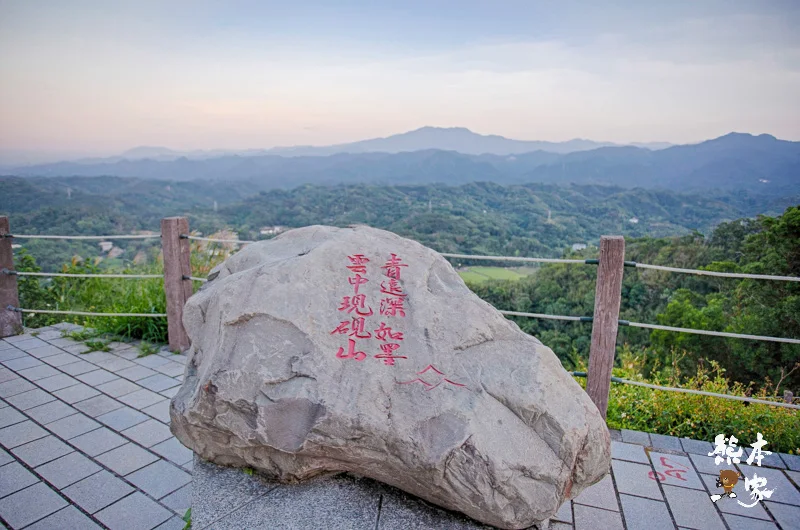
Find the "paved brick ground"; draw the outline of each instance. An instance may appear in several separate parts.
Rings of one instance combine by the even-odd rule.
[[[54,530],[104,528],[115,530],[183,529],[181,518],[191,502],[193,455],[170,434],[168,404],[182,381],[185,357],[165,351],[141,358],[133,345],[115,343],[111,352],[84,353],[85,345],[62,337],[61,329],[75,327],[64,323],[0,341],[0,526],[13,529]],[[776,489],[771,498],[751,508],[742,508],[734,499],[724,498],[714,505],[708,495],[719,492],[714,483],[720,469],[707,454],[713,446],[706,442],[624,430],[612,432],[612,474],[561,508],[550,527],[555,530],[695,528],[699,529],[800,529],[800,456],[774,454],[763,459],[762,467],[738,466],[749,478],[755,472],[768,479],[767,489]],[[751,502],[742,481],[734,489],[740,501]],[[395,528],[386,517],[379,528]],[[238,513],[246,515],[254,512],[237,506]]]
[[[178,442],[169,431],[169,399],[180,386],[186,358],[166,351],[140,358],[138,349],[129,344],[113,343],[111,352],[81,353],[88,349],[83,344],[62,337],[61,330],[77,326],[63,324],[0,340],[0,516],[0,526],[13,529],[50,530],[75,530],[101,528],[116,530],[181,530],[185,524],[181,519],[190,504],[191,490],[192,453]]]

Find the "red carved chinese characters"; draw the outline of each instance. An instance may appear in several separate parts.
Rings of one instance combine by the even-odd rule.
[[[344,355],[344,348],[341,346],[336,354],[336,358],[347,359],[353,358],[357,361],[363,361],[366,357],[366,353],[359,351],[355,351],[355,340],[351,339],[348,339],[348,353]]]
[[[380,284],[382,294],[389,295],[380,300],[380,307],[379,311],[381,315],[395,317],[405,317],[405,313],[404,300],[407,295],[402,292],[402,287],[399,282],[401,274],[401,268],[408,265],[400,263],[402,260],[396,254],[392,253],[389,260],[382,267],[385,271],[385,276],[390,279]]]
[[[387,327],[385,323],[381,322],[379,328],[374,330],[375,338],[382,341],[386,341],[387,337],[392,340],[403,340],[403,332],[394,332],[391,327]]]
[[[359,316],[370,316],[374,313],[370,307],[366,306],[366,295],[362,294],[351,296],[343,296],[342,305],[337,309],[340,311],[345,311],[348,313],[352,313],[354,309]]]
[[[393,279],[400,280],[400,275],[401,267],[407,267],[408,265],[404,264],[400,264],[401,259],[397,257],[397,255],[391,252],[390,256],[390,260],[385,263],[382,268],[386,269],[386,276]]]

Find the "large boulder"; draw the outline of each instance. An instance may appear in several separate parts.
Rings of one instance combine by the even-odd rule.
[[[476,520],[505,529],[521,529],[550,518],[564,501],[603,478],[610,465],[610,439],[605,423],[589,397],[566,372],[553,352],[472,293],[441,254],[386,231],[364,227],[340,228],[313,226],[292,230],[272,240],[249,245],[212,271],[209,282],[185,304],[184,323],[192,343],[184,382],[171,404],[171,429],[178,439],[206,460],[225,465],[252,467],[272,479],[293,483],[319,475],[347,471],[387,483],[440,506],[465,513]]]

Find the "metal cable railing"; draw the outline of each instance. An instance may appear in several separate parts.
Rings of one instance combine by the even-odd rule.
[[[721,272],[693,269],[688,269],[664,266],[646,264],[635,262],[626,262],[626,266],[632,266],[637,268],[657,270],[688,274],[745,279],[757,279],[787,281],[800,282],[800,277],[769,275],[758,274]]]
[[[115,235],[93,236],[75,236],[53,235],[34,235],[12,234],[4,234],[0,237],[4,237],[18,239],[42,239],[65,240],[96,240],[119,239],[161,239],[161,234],[137,234]]]
[[[167,313],[116,313],[94,312],[75,311],[63,310],[52,310],[30,309],[9,306],[5,309],[12,311],[24,313],[62,314],[69,315],[90,316],[123,317],[167,317]]]
[[[185,239],[201,241],[210,242],[226,243],[245,244],[255,243],[257,241],[241,240],[221,239],[198,237],[200,236],[193,236],[185,234],[181,234],[180,237],[181,239]]]
[[[482,260],[499,261],[526,262],[545,263],[578,264],[596,264],[598,260],[574,259],[538,258],[524,257],[500,256],[467,255],[463,254],[439,253],[444,257],[453,258]]]
[[[613,382],[632,385],[657,390],[682,393],[699,395],[753,403],[769,405],[793,409],[800,409],[800,405],[782,402],[772,401],[754,398],[709,392],[691,389],[686,389],[674,387],[668,387],[630,380],[612,376],[611,381]],[[587,372],[567,372],[571,375],[577,377],[587,377]]]
[[[62,273],[40,272],[12,271],[5,269],[0,270],[0,273],[8,275],[24,276],[47,277],[62,277],[85,278],[113,278],[136,279],[163,279],[163,275],[157,274],[116,274],[112,273],[106,274],[74,273]]]

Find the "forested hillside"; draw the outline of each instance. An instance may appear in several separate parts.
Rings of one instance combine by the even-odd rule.
[[[630,237],[659,237],[686,234],[696,230],[706,234],[720,222],[766,213],[777,214],[792,202],[790,198],[773,198],[741,192],[695,195],[652,190],[586,185],[559,186],[544,184],[505,186],[488,183],[475,183],[458,186],[433,185],[417,186],[304,186],[290,190],[262,190],[257,182],[243,181],[223,185],[209,181],[174,182],[110,177],[75,177],[67,178],[0,178],[0,214],[9,214],[13,231],[24,234],[112,234],[143,230],[158,231],[161,217],[186,215],[192,228],[207,234],[222,228],[234,229],[242,239],[259,239],[262,226],[298,227],[313,224],[345,225],[363,223],[413,238],[442,252],[535,256],[558,256],[574,243],[592,244],[603,234],[620,234]],[[48,271],[71,259],[75,253],[85,257],[99,256],[97,243],[24,241]],[[119,259],[130,261],[140,251],[158,241],[120,241],[116,243],[124,252]]]

